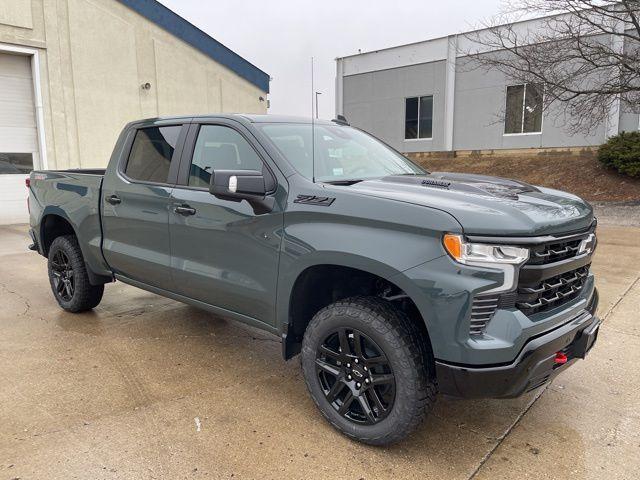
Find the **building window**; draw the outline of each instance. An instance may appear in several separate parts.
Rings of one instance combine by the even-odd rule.
[[[0,175],[7,174],[29,174],[33,169],[33,153],[8,153],[0,152]]]
[[[406,98],[405,103],[405,139],[428,139],[432,138],[433,106],[433,96],[416,97]]]
[[[506,95],[505,128],[505,134],[541,133],[542,116],[543,86],[538,84],[522,84],[518,85],[507,86]]]

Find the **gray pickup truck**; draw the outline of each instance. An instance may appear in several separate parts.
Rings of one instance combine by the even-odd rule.
[[[432,408],[437,393],[461,397],[515,397],[540,386],[588,352],[596,338],[600,321],[596,316],[598,297],[590,267],[596,243],[593,209],[578,197],[562,192],[495,177],[427,172],[380,141],[341,120],[311,122],[305,119],[263,115],[219,115],[145,120],[128,124],[118,139],[107,170],[32,171],[29,181],[32,248],[48,259],[48,273],[54,297],[63,309],[78,313],[98,306],[105,284],[117,280],[261,328],[280,337],[285,360],[300,353],[303,376],[320,413],[341,432],[363,442],[380,445],[399,441],[414,429]]]

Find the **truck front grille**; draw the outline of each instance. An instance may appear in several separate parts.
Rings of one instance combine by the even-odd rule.
[[[582,238],[579,238],[561,242],[537,245],[530,249],[530,258],[527,263],[530,265],[542,265],[557,262],[569,258],[574,257],[578,251]]]
[[[517,286],[512,290],[496,294],[480,294],[475,296],[472,302],[469,331],[471,336],[484,335],[490,322],[497,310],[512,310],[517,309],[528,316],[558,308],[581,295],[588,278],[595,241],[589,237],[595,230],[595,221],[589,228],[581,232],[553,238],[548,236],[534,244],[530,238],[522,238],[522,243],[515,239],[509,239],[510,244],[528,248],[530,252],[529,259],[520,267]],[[585,239],[589,239],[586,250],[581,251],[581,244]],[[484,238],[479,238],[474,241],[492,243]]]
[[[525,315],[530,315],[548,310],[556,307],[578,296],[584,285],[589,272],[590,264],[571,271],[552,277],[533,285],[519,285],[517,292],[516,307],[522,311]]]

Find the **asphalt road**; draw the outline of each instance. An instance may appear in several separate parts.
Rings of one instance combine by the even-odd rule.
[[[600,315],[604,318],[599,340],[587,359],[574,365],[548,386],[516,400],[465,401],[441,398],[427,422],[409,440],[390,448],[369,447],[350,441],[333,430],[320,416],[306,392],[297,359],[284,363],[277,338],[120,283],[108,286],[102,304],[93,312],[75,315],[60,310],[49,292],[45,259],[27,250],[26,226],[0,227],[0,462],[0,479],[55,479],[302,478],[381,479],[385,478],[474,479],[636,479],[640,470],[640,326],[640,229],[601,226],[594,266],[601,295]]]

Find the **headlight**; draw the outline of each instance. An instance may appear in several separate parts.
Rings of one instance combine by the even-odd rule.
[[[443,244],[447,252],[455,261],[467,265],[485,267],[499,270],[503,272],[503,284],[482,292],[483,294],[504,292],[514,290],[518,280],[519,266],[529,259],[529,249],[512,246],[472,243],[466,242],[461,234],[446,234],[443,238]]]
[[[529,249],[511,246],[473,243],[467,243],[461,235],[453,234],[446,234],[443,239],[444,247],[452,258],[460,263],[472,265],[491,264],[505,264],[518,265],[529,259]]]

